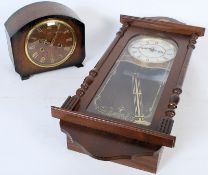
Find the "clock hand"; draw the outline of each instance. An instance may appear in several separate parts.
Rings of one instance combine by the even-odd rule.
[[[152,52],[163,53],[162,51],[157,49],[153,47],[149,48],[150,47],[138,47],[138,49],[148,50]],[[135,48],[134,46],[133,48]]]
[[[60,24],[59,23],[58,28],[53,39],[52,40],[50,46],[54,46],[52,45],[54,44],[58,34],[60,28]]]
[[[58,28],[53,39],[52,40],[50,45],[51,49],[51,53],[50,51],[51,55],[50,54],[52,60],[53,58],[54,60],[53,53],[54,53],[52,47],[54,44],[58,34],[58,32],[60,28],[60,24],[58,24]]]

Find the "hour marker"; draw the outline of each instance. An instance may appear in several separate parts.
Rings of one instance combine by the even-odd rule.
[[[36,52],[34,53],[33,53],[32,57],[35,58],[39,57],[38,56],[38,53]]]
[[[49,44],[51,43],[46,40],[45,39],[43,43],[46,45],[51,45]]]
[[[63,45],[60,43],[57,44],[58,48],[61,48]]]
[[[70,38],[67,38],[66,41],[67,42],[73,41],[72,40],[71,36]]]
[[[58,29],[60,28],[60,24],[55,25],[59,28]]]
[[[39,43],[45,43],[47,41],[44,39],[39,39]]]
[[[35,49],[35,45],[31,45],[27,48],[29,48],[29,50],[31,50]]]
[[[38,29],[37,27],[37,31],[40,33],[43,32],[43,31],[40,27]]]
[[[56,61],[54,60],[56,59],[52,58],[50,59],[51,63],[54,63]]]
[[[65,34],[69,33],[69,30],[65,30],[67,31],[64,31],[64,35]]]
[[[44,63],[46,59],[44,58],[46,57],[42,57],[40,60],[41,63]]]
[[[33,37],[29,38],[32,40],[37,40],[37,38]]]
[[[68,52],[69,51],[71,50],[71,47],[64,47],[64,50]]]

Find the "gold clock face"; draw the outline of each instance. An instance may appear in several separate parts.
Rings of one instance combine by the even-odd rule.
[[[55,19],[51,19],[39,23],[32,28],[29,32],[26,38],[25,45],[25,50],[27,57],[31,62],[37,66],[42,67],[54,67],[59,65],[63,63],[70,58],[74,51],[75,50],[77,41],[75,33],[73,28],[67,23],[63,21]]]

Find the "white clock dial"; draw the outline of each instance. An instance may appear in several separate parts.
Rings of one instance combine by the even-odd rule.
[[[159,38],[155,37],[143,36],[139,36],[129,44],[128,49],[129,54],[134,58],[138,60],[143,62],[158,63],[163,63],[172,60],[176,55],[178,47],[177,47],[176,43],[171,40],[167,39]]]

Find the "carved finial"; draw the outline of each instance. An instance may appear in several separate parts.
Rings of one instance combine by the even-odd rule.
[[[198,39],[198,35],[194,33],[193,33],[190,40],[189,41],[188,48],[192,47],[190,48],[195,49],[196,40]]]
[[[182,93],[182,89],[178,87],[174,89],[173,89],[172,93],[173,91],[173,93],[170,98],[167,111],[165,113],[166,116],[171,118],[175,116],[175,109],[176,109],[178,104],[180,100],[179,94],[180,95]]]
[[[70,110],[72,110],[76,107],[77,103],[79,103],[81,97],[85,95],[85,93],[94,80],[95,77],[97,76],[98,72],[96,68],[94,68],[94,69],[90,71],[88,76],[86,77],[81,85],[81,87],[76,91],[76,95],[72,97],[69,97],[62,106],[62,108]]]
[[[76,92],[76,95],[79,97],[81,97],[85,94],[86,90],[87,90],[94,80],[95,77],[97,76],[98,72],[96,68],[95,68],[90,71],[88,76],[86,77],[81,85],[81,89],[80,87]]]
[[[178,104],[180,99],[179,96],[182,92],[181,88],[177,87],[178,88],[173,89],[172,93],[173,93],[170,98],[168,106],[168,108],[165,113],[165,117],[162,118],[160,123],[159,126],[158,131],[163,133],[170,134],[171,129],[174,121],[173,120],[172,118],[174,117],[176,113],[175,112],[176,107],[177,109],[177,104]]]
[[[122,37],[126,31],[129,26],[129,23],[127,22],[125,22],[120,29],[119,33],[118,31],[117,34],[118,36]]]

